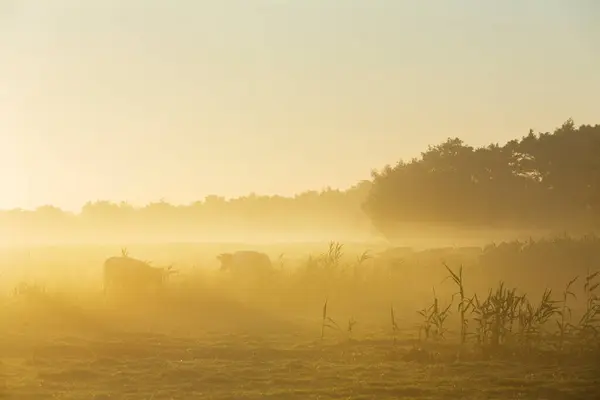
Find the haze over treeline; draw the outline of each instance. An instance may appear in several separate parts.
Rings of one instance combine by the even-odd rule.
[[[79,213],[70,213],[48,204],[35,210],[5,210],[0,213],[2,242],[6,244],[31,243],[164,240],[173,241],[221,241],[326,240],[330,238],[364,240],[377,234],[393,239],[418,229],[484,230],[549,231],[587,232],[596,231],[600,224],[600,125],[582,125],[577,128],[570,118],[552,133],[533,133],[502,145],[494,144],[478,148],[471,147],[458,138],[449,138],[446,142],[427,148],[419,157],[374,171],[372,181],[362,181],[347,190],[331,189],[301,193],[293,197],[252,195],[234,199],[227,199],[214,195],[188,205],[175,205],[160,201],[136,208],[125,202],[96,201],[85,204]],[[330,161],[335,165],[335,155]]]

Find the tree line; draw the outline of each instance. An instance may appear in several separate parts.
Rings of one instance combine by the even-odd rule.
[[[79,213],[68,212],[51,205],[43,206],[33,210],[14,209],[0,212],[0,242],[45,242],[49,240],[110,240],[117,241],[138,240],[187,240],[229,241],[235,237],[255,239],[276,240],[278,235],[290,239],[290,231],[302,238],[308,238],[322,232],[324,241],[345,231],[368,232],[371,223],[360,208],[371,187],[370,181],[363,181],[346,190],[328,188],[320,191],[308,191],[292,197],[251,195],[230,199],[214,195],[187,205],[175,205],[162,201],[153,202],[142,207],[135,207],[125,202],[96,201],[86,203]]]
[[[329,189],[302,193],[292,197],[251,195],[234,199],[212,196],[188,205],[173,205],[160,200],[137,209],[129,204],[100,201],[86,203],[79,213],[70,213],[50,205],[33,210],[7,210],[0,212],[0,233],[5,240],[46,238],[50,235],[78,238],[111,237],[155,233],[157,237],[215,238],[233,231],[242,231],[254,236],[263,232],[325,232],[330,235],[343,231],[368,232],[372,228],[390,238],[405,227],[422,226],[465,228],[558,229],[568,231],[588,231],[597,229],[600,223],[600,125],[582,125],[577,128],[570,118],[553,132],[535,134],[531,129],[528,135],[502,145],[496,144],[475,148],[466,144],[460,138],[451,138],[440,144],[431,146],[418,157],[408,161],[400,160],[396,165],[373,171],[372,180],[360,182],[346,190]]]
[[[556,229],[568,231],[588,231],[597,229],[600,223],[600,125],[582,125],[577,128],[570,118],[560,127],[551,132],[535,134],[531,129],[527,136],[510,141],[502,146],[494,144],[478,148],[466,145],[460,138],[452,138],[436,146],[431,146],[417,158],[407,162],[402,161],[374,172],[372,187],[362,208],[379,230],[391,235],[403,225],[414,223],[459,227],[509,227],[513,229]]]

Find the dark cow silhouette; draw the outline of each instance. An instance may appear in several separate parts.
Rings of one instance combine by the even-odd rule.
[[[228,271],[232,274],[238,276],[255,276],[257,277],[270,275],[274,270],[273,265],[269,257],[265,253],[245,250],[246,251],[238,251],[231,253],[223,253],[218,255],[217,258],[221,263],[220,271]]]
[[[114,291],[125,292],[156,292],[162,289],[169,275],[176,272],[170,267],[166,268],[152,267],[148,263],[125,255],[126,256],[114,257],[108,258],[104,263],[104,292]]]

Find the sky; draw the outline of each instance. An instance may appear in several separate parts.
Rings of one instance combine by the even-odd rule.
[[[576,124],[600,124],[600,3],[594,0],[442,0],[423,2],[411,0],[178,0],[0,0],[0,208],[31,208],[49,204],[76,211],[88,200],[128,201],[137,206],[161,199],[174,203],[188,203],[212,194],[233,197],[250,193],[287,195],[328,186],[344,188],[370,176],[371,170],[417,156],[429,146],[457,136],[474,146],[505,142],[527,134],[528,130],[551,131],[572,116]]]

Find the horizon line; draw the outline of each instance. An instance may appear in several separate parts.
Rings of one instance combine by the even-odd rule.
[[[330,192],[340,192],[344,193],[356,188],[361,184],[372,183],[372,179],[362,179],[355,183],[345,188],[326,186],[319,189],[311,189],[298,192],[292,195],[276,194],[260,194],[255,192],[251,192],[244,195],[232,196],[227,196],[216,194],[209,194],[200,199],[187,202],[178,202],[176,203],[168,201],[166,197],[162,197],[157,200],[150,200],[143,204],[131,202],[127,200],[99,199],[87,201],[76,210],[71,209],[52,204],[41,204],[34,207],[24,207],[0,208],[0,212],[35,212],[44,207],[57,209],[63,212],[76,214],[81,212],[84,207],[89,204],[106,203],[117,205],[127,205],[135,209],[142,209],[151,205],[158,204],[165,204],[175,207],[190,207],[199,203],[204,203],[208,197],[216,197],[222,199],[226,202],[245,199],[253,197],[262,198],[266,197],[271,198],[275,197],[292,200],[300,196],[312,193],[320,194]]]

